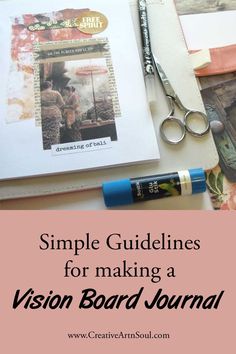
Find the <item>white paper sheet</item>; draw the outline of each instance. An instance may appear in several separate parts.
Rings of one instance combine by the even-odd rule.
[[[235,35],[236,31],[236,11],[221,11],[223,12],[212,13],[196,14],[179,16],[187,44],[189,50],[197,50],[207,48],[214,48],[221,47],[229,45],[236,44],[236,39]]]

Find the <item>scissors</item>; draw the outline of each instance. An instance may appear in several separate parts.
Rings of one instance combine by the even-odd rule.
[[[209,132],[210,128],[210,124],[206,114],[200,111],[194,110],[189,109],[184,106],[178,96],[175,92],[165,73],[157,59],[154,54],[152,54],[155,65],[156,70],[159,77],[163,86],[166,96],[168,99],[170,107],[170,111],[167,117],[163,121],[160,126],[160,134],[163,140],[167,143],[175,145],[181,142],[185,137],[187,132],[193,136],[197,137],[201,137],[205,135]],[[180,136],[174,139],[167,136],[167,128],[171,125],[175,125],[180,131]],[[191,126],[191,122],[194,117],[202,121],[203,125],[202,131],[196,130]],[[174,116],[175,112],[175,105],[184,113],[183,122],[178,118]]]

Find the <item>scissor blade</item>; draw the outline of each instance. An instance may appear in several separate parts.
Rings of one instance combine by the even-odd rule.
[[[153,58],[153,59],[157,73],[161,81],[165,92],[167,96],[171,96],[173,98],[177,97],[176,96],[176,94],[167,77],[164,71],[154,54],[152,54]]]

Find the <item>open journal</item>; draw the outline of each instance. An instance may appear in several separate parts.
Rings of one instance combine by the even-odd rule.
[[[159,152],[154,128],[147,102],[142,70],[128,2],[124,0],[109,2],[105,0],[91,0],[71,1],[59,0],[55,2],[42,1],[41,2],[24,1],[5,1],[0,3],[0,41],[3,54],[0,58],[2,92],[0,100],[0,180],[73,171],[78,171],[159,160]]]

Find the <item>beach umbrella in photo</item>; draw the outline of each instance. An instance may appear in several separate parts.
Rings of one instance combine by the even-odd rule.
[[[95,65],[87,65],[89,66],[84,66],[77,69],[76,71],[76,75],[79,76],[86,76],[90,77],[91,81],[92,97],[94,104],[94,106],[96,121],[98,117],[96,102],[95,89],[94,77],[98,76],[99,75],[103,75],[107,74],[108,70],[107,67],[103,66]]]

